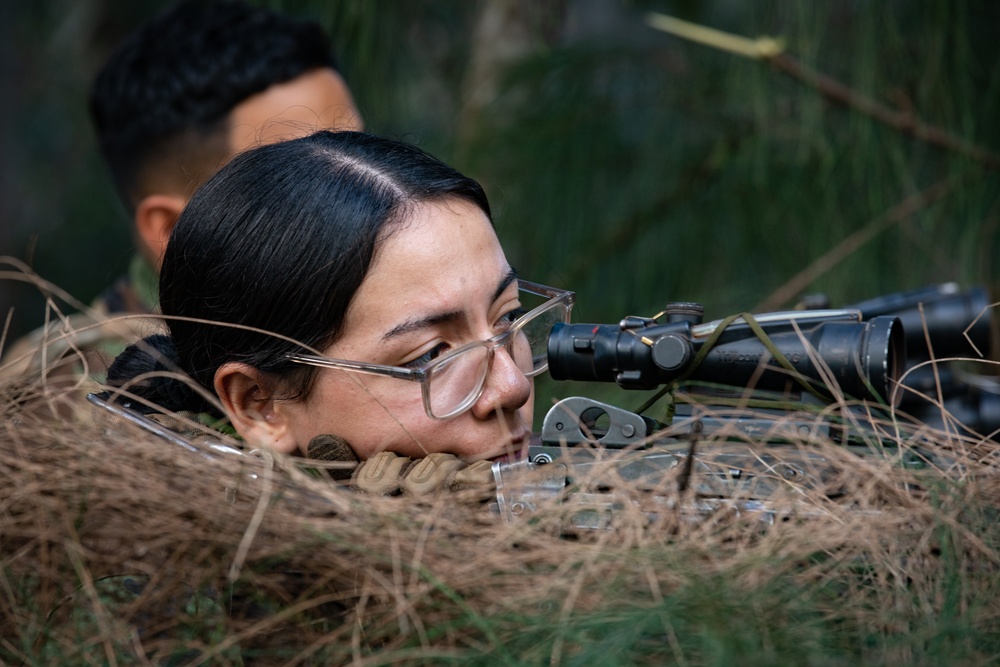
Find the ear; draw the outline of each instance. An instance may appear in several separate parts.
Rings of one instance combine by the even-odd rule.
[[[135,226],[139,241],[141,242],[148,257],[155,267],[159,271],[170,234],[186,204],[186,199],[180,196],[165,194],[154,194],[143,198],[138,204],[135,211]]]
[[[266,447],[287,454],[295,453],[299,448],[298,444],[290,430],[286,411],[276,409],[273,385],[262,372],[247,364],[231,362],[220,367],[215,373],[214,388],[236,430],[251,447]]]

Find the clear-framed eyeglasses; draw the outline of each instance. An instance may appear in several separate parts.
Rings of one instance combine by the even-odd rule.
[[[518,280],[519,296],[524,313],[512,322],[509,329],[487,340],[469,343],[446,353],[420,368],[409,368],[299,354],[289,355],[288,359],[295,363],[396,378],[420,383],[425,411],[432,419],[445,420],[458,416],[472,407],[481,395],[491,370],[495,351],[503,347],[526,377],[533,378],[548,369],[547,349],[548,335],[557,322],[569,322],[571,310],[575,302],[575,293],[526,281]]]

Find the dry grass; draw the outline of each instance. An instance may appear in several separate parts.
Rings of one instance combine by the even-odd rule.
[[[56,421],[25,409],[23,399],[42,388],[20,385],[15,401],[5,400],[0,467],[0,660],[12,664],[273,664],[724,664],[733,659],[764,664],[789,660],[820,664],[928,662],[947,657],[954,663],[984,664],[996,656],[1000,553],[996,523],[1000,486],[983,443],[951,441],[950,455],[961,464],[948,474],[900,467],[887,457],[865,457],[821,440],[784,446],[786,458],[803,451],[823,455],[822,485],[784,483],[769,499],[770,513],[724,509],[694,513],[697,501],[668,475],[656,493],[618,484],[619,508],[605,531],[569,531],[575,500],[543,502],[531,517],[506,525],[490,510],[488,493],[472,492],[421,498],[362,498],[283,459],[194,454],[126,425],[109,428],[74,391],[50,392],[43,403],[63,415]]]

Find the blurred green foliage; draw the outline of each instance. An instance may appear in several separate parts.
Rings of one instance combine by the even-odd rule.
[[[1000,4],[980,0],[847,1],[601,0],[543,3],[506,0],[273,0],[267,4],[323,22],[371,131],[411,140],[482,181],[494,203],[498,231],[512,261],[525,277],[579,291],[578,321],[616,321],[626,314],[653,315],[669,300],[701,301],[709,319],[760,306],[789,306],[797,295],[776,304],[767,299],[807,266],[853,234],[879,229],[870,239],[802,287],[826,293],[835,305],[942,280],[994,285],[999,184],[996,168],[956,152],[942,149],[824,97],[820,91],[767,65],[653,30],[643,19],[647,11],[660,12],[743,36],[782,38],[788,54],[854,91],[990,151],[1000,151],[996,114],[1000,99]],[[133,25],[165,3],[153,0],[124,4],[98,0],[46,0],[7,8],[6,47],[18,62],[4,82],[9,103],[6,118],[0,253],[24,258],[49,279],[87,302],[127,264],[131,240],[98,158],[84,113],[86,87],[108,51]],[[942,198],[880,228],[886,211],[944,181],[951,185]],[[36,326],[43,317],[39,299],[19,287],[13,332]]]
[[[626,314],[654,315],[668,300],[701,301],[709,319],[756,307],[837,244],[868,229],[880,231],[805,286],[839,304],[942,280],[985,284],[997,292],[1000,179],[997,169],[960,153],[943,149],[826,98],[816,89],[769,66],[658,32],[643,21],[652,10],[748,37],[767,35],[784,39],[788,54],[862,94],[990,151],[1000,150],[1000,4],[992,0],[564,0],[551,3],[441,0],[269,0],[270,5],[317,18],[331,31],[339,59],[371,131],[413,141],[483,182],[495,206],[497,229],[512,261],[524,277],[578,291],[577,321],[614,322]],[[38,0],[0,4],[0,254],[24,259],[48,280],[88,302],[127,267],[132,247],[127,225],[95,149],[85,112],[87,85],[109,51],[133,26],[166,4],[161,0]],[[995,628],[965,619],[989,619],[996,586],[978,588],[943,568],[934,571],[927,600],[892,607],[900,632],[867,625],[842,609],[844,592],[834,587],[784,587],[785,577],[744,592],[715,577],[696,578],[652,610],[631,604],[559,627],[548,610],[495,621],[511,655],[527,655],[555,639],[566,643],[572,664],[609,664],[625,652],[634,664],[660,664],[666,643],[680,637],[677,663],[732,664],[734,656],[760,654],[759,663],[986,664],[998,654]],[[515,56],[494,67],[493,95],[485,104],[472,100],[478,77],[473,65],[505,42],[481,37],[485,10],[506,7]],[[8,335],[26,332],[44,319],[43,298],[34,287],[0,279],[0,318],[14,308]],[[942,182],[950,186],[939,199],[890,224],[882,224],[887,211]],[[610,392],[614,388],[541,386],[539,412],[554,394]],[[685,573],[684,553],[657,565]],[[495,664],[493,651],[465,664]],[[455,619],[474,628],[480,618]],[[889,586],[902,600],[906,586]],[[997,526],[992,513],[982,525]]]

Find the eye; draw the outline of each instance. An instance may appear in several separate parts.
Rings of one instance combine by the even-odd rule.
[[[436,345],[425,353],[410,361],[402,364],[402,367],[415,369],[424,367],[445,352],[449,346],[443,342]]]
[[[528,311],[522,307],[517,307],[503,314],[497,323],[497,328],[503,330],[509,329],[515,321],[525,314]]]

